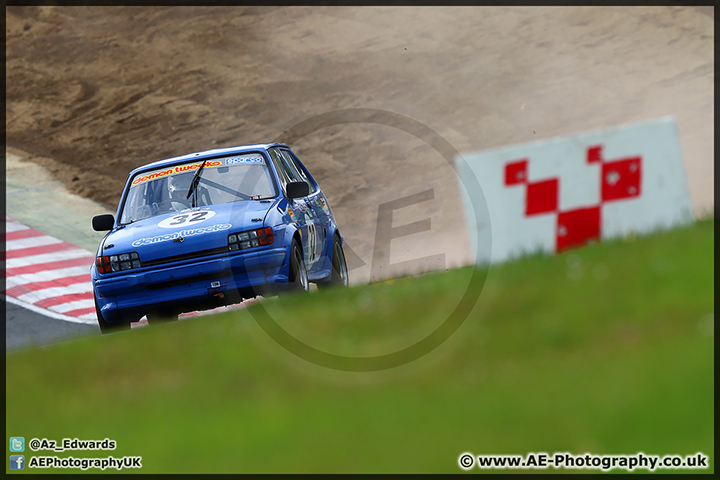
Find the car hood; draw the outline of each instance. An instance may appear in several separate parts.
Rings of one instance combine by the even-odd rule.
[[[227,237],[230,233],[262,228],[265,216],[275,202],[247,201],[240,201],[229,203],[195,208],[160,215],[126,225],[111,232],[103,243],[103,255],[113,255],[134,252],[138,252],[141,261],[145,262],[203,251],[227,247]]]

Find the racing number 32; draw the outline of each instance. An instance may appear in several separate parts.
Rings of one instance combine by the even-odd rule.
[[[215,212],[211,210],[203,210],[199,211],[190,211],[186,213],[179,213],[171,217],[164,219],[157,225],[162,228],[171,228],[173,229],[189,225],[193,225],[211,218],[215,215]]]
[[[169,226],[178,226],[186,224],[193,224],[205,220],[205,218],[209,212],[207,211],[200,211],[202,212],[197,212],[185,214],[182,214],[172,217],[172,222],[168,223]]]

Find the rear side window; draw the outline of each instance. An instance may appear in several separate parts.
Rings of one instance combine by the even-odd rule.
[[[305,181],[309,186],[310,193],[315,192],[315,187],[302,169],[298,167],[293,157],[288,153],[278,149],[269,149],[270,156],[278,172],[283,189],[286,193],[286,185],[291,182]]]
[[[280,150],[284,157],[286,162],[291,166],[296,175],[301,181],[305,181],[309,186],[310,193],[313,193],[315,191],[315,187],[313,183],[308,176],[296,157],[290,152],[285,150]]]

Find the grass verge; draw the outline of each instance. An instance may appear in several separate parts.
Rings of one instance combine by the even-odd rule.
[[[637,238],[606,242],[552,257],[534,256],[492,268],[471,314],[448,341],[421,358],[400,367],[372,372],[347,372],[314,365],[290,353],[271,340],[252,315],[257,306],[241,311],[7,354],[6,359],[6,437],[45,438],[114,439],[118,447],[112,452],[25,452],[27,462],[36,455],[87,457],[142,455],[142,473],[343,472],[459,472],[457,457],[466,450],[477,455],[569,452],[575,454],[707,454],[710,458],[710,472],[714,471],[714,296],[713,291],[714,219],[688,227]],[[373,356],[408,347],[433,331],[459,301],[473,271],[468,268],[377,284],[264,302],[262,307],[287,331],[304,343],[339,356]]]

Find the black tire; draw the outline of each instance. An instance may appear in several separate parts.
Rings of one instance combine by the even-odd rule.
[[[305,292],[309,291],[309,283],[306,266],[304,260],[302,250],[296,240],[293,240],[291,245],[288,290],[290,292]]]
[[[349,279],[346,261],[343,248],[338,235],[334,235],[331,275],[329,280],[322,282],[317,282],[318,287],[322,289],[338,286],[342,286],[347,287]]]
[[[129,321],[123,321],[114,323],[106,322],[100,310],[96,299],[94,299],[95,303],[97,319],[102,334],[106,334],[113,333],[121,331],[130,330],[131,326]]]
[[[147,320],[149,325],[154,325],[168,323],[173,322],[178,320],[178,314],[174,312],[165,312],[156,311],[152,312],[148,312],[146,315]]]

